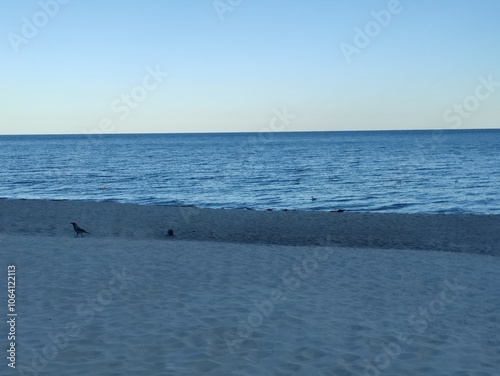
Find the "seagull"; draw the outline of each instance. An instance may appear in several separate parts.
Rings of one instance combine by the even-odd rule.
[[[70,223],[72,224],[75,232],[76,232],[76,236],[74,237],[78,237],[79,234],[81,234],[82,238],[84,233],[89,234],[91,234],[85,230],[81,228],[74,222]]]

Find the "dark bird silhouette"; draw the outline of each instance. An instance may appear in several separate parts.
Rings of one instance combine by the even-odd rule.
[[[75,232],[76,232],[76,236],[74,237],[78,237],[79,234],[81,234],[82,238],[84,233],[89,234],[91,234],[90,233],[80,227],[74,222],[70,223],[72,224]]]
[[[318,199],[315,197],[311,196],[311,201],[315,201]]]
[[[168,236],[174,236],[174,231],[171,229],[170,228],[167,232]]]

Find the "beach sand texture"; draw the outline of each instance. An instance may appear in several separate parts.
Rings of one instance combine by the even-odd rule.
[[[9,374],[44,375],[440,375],[481,376],[500,374],[500,221],[499,216],[457,215],[410,215],[355,213],[268,212],[143,206],[109,203],[21,200],[0,200],[0,280],[6,281],[7,265],[15,264],[17,280],[17,371],[11,373],[4,360],[0,366]],[[70,223],[74,221],[92,234],[77,239]],[[175,237],[166,236],[168,228],[174,229]]]

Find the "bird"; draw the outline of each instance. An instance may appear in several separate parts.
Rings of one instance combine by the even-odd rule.
[[[74,222],[70,223],[72,224],[75,232],[76,232],[76,236],[74,237],[78,237],[79,234],[81,234],[82,238],[84,233],[89,234],[91,234],[90,233],[80,227]]]
[[[174,236],[174,231],[172,229],[168,229],[167,233],[169,237],[170,236]]]
[[[311,197],[311,201],[315,201],[318,199],[316,197],[312,196]]]

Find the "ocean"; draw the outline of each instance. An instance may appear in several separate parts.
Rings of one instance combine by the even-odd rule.
[[[0,136],[0,199],[32,199],[109,201],[153,205],[190,206],[214,208],[243,208],[256,209],[326,211],[342,209],[359,212],[500,214],[500,130],[449,130],[445,131],[397,131],[257,133],[171,134],[42,135],[28,136]]]

